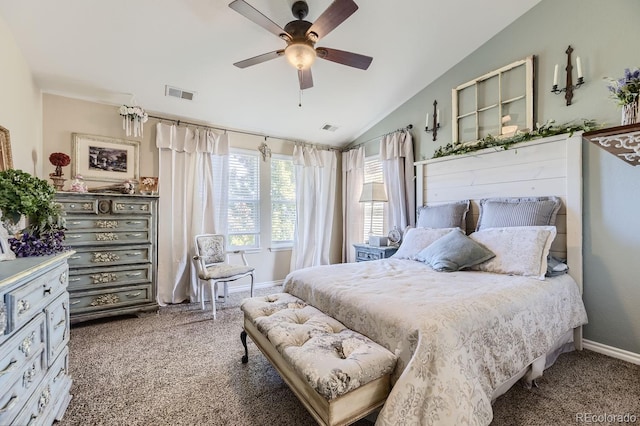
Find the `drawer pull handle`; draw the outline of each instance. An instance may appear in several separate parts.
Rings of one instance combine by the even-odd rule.
[[[19,398],[15,395],[13,395],[6,405],[2,408],[0,409],[0,413],[4,413],[10,410],[15,406],[18,399]]]
[[[65,320],[64,319],[62,320],[56,324],[54,326],[54,330],[57,329],[65,324]]]
[[[71,256],[70,259],[72,259],[76,260],[81,258],[81,256]]]
[[[81,280],[81,278],[77,278],[78,277],[74,278],[70,278],[69,281],[70,282],[76,282]]]
[[[74,204],[70,204],[69,207],[73,209],[74,208],[77,206]]]
[[[136,297],[140,295],[141,293],[142,292],[139,292],[135,293],[130,293],[125,296],[129,297]]]
[[[37,419],[39,415],[32,414],[28,423],[27,422],[27,426],[30,426],[34,424]]]
[[[134,277],[142,275],[142,273],[140,272],[135,272],[130,273],[127,273],[126,276],[129,277]]]
[[[59,372],[53,380],[53,382],[55,382],[61,378],[66,372],[65,368],[61,368]]]
[[[16,366],[17,361],[14,359],[11,360],[11,361],[4,370],[0,371],[0,375],[3,375],[9,372],[14,370]]]
[[[73,225],[79,225],[83,222],[78,221],[74,221],[70,223]]]
[[[81,302],[81,300],[75,300],[70,302],[71,305],[75,305]]]
[[[43,291],[43,295],[51,294],[51,288],[45,288]]]
[[[127,234],[127,236],[132,237],[139,237],[143,235],[140,233],[136,233],[134,234]]]
[[[68,235],[64,236],[67,238],[76,239],[83,237],[81,235],[75,234],[70,234],[72,235]]]
[[[131,253],[127,253],[128,256],[137,256],[141,255],[141,252],[135,252]]]
[[[142,222],[140,221],[127,221],[127,224],[134,225],[142,224]]]

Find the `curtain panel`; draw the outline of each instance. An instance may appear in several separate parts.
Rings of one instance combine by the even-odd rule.
[[[337,172],[337,155],[336,151],[319,150],[313,147],[295,145],[293,157],[296,182],[296,206],[297,210],[296,227],[291,262],[291,271],[311,266],[330,264],[331,233],[333,226]]]
[[[342,153],[342,189],[343,221],[343,237],[342,262],[355,262],[356,258],[353,244],[362,242],[362,238],[364,222],[363,218],[364,214],[363,204],[359,202],[362,191],[364,180],[364,172],[365,150],[364,146]]]
[[[186,300],[194,301],[197,293],[197,276],[192,263],[194,236],[201,233],[226,233],[227,198],[229,139],[227,134],[218,134],[209,129],[203,130],[158,123],[156,129],[156,145],[159,150],[159,183],[158,270],[158,304],[163,305],[182,302]]]
[[[380,143],[380,158],[382,162],[384,182],[388,200],[387,209],[388,214],[385,214],[385,220],[386,228],[390,230],[396,225],[402,232],[408,225],[415,226],[415,179],[413,143],[411,134],[407,131],[398,131],[384,137]]]

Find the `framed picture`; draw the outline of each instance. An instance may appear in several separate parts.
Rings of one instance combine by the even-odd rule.
[[[10,245],[8,241],[9,235],[8,231],[6,229],[0,220],[0,261],[8,260],[12,260],[16,258],[14,252],[10,249]]]
[[[139,180],[139,142],[122,139],[75,133],[72,136],[72,146],[74,157],[72,168],[72,176],[82,175],[85,180],[94,181],[108,181],[121,182],[127,180]]]
[[[0,171],[11,169],[13,168],[12,154],[11,150],[10,137],[9,130],[1,126],[0,127]]]

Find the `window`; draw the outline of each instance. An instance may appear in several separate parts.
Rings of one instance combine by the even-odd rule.
[[[533,121],[533,57],[528,57],[456,87],[452,92],[453,118],[453,143],[465,143],[477,141],[489,135],[496,137],[504,136],[512,136],[516,130],[528,128],[532,131]]]
[[[384,235],[384,203],[376,202],[375,203],[364,203],[364,216],[363,241],[368,241],[368,236],[370,231],[375,235]],[[382,162],[377,155],[365,159],[364,172],[364,183],[373,182],[383,182]],[[372,204],[373,204],[373,212],[372,209]]]
[[[230,249],[244,248],[258,248],[260,243],[260,174],[258,153],[235,151],[229,155],[229,178],[228,220],[228,245]]]
[[[295,180],[293,159],[274,155],[271,160],[271,242],[274,247],[287,247],[293,245],[296,215]]]

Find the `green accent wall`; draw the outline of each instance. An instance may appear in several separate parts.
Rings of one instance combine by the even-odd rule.
[[[640,2],[636,0],[542,0],[540,3],[363,134],[354,143],[365,141],[398,128],[413,124],[416,160],[430,158],[436,148],[451,142],[451,88],[530,55],[535,55],[534,108],[534,122],[542,123],[549,119],[562,123],[581,118],[595,119],[608,127],[620,125],[620,109],[607,93],[605,77],[620,78],[625,68],[640,67]],[[584,329],[584,339],[640,354],[640,231],[638,218],[640,209],[640,166],[632,166],[590,143],[583,141],[584,219],[584,299],[590,322]],[[575,57],[580,56],[586,84],[574,92],[573,104],[566,107],[564,96],[551,93],[554,64],[560,64],[559,85],[564,88],[566,57],[565,51],[570,44],[573,48],[574,82],[577,78]],[[424,132],[426,112],[432,114],[434,98],[438,101],[442,117],[437,141],[432,141],[432,134]],[[438,51],[426,51],[422,52],[437,61]],[[439,50],[447,45],[444,41],[436,45]]]

